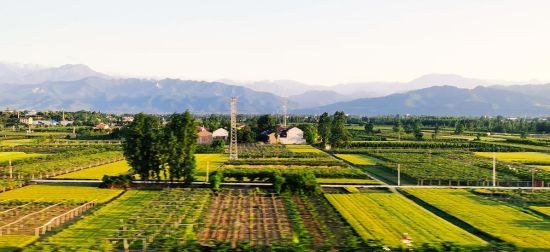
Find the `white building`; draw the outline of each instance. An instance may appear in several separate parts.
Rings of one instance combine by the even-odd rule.
[[[212,135],[213,139],[222,139],[227,140],[229,135],[229,133],[226,129],[222,128],[220,128],[212,132]]]
[[[304,132],[300,129],[296,127],[289,127],[291,128],[284,129],[279,132],[279,143],[284,144],[304,144],[307,142],[304,138]]]

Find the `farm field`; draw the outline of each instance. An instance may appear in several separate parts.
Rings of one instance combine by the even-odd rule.
[[[344,160],[354,165],[374,165],[377,163],[373,159],[365,155],[357,154],[336,154],[335,156]]]
[[[107,164],[85,169],[78,171],[65,174],[54,177],[56,179],[68,179],[101,180],[104,175],[115,176],[128,173],[131,168],[126,161],[120,161],[108,164]]]
[[[531,163],[535,164],[540,162],[545,163],[550,163],[550,155],[548,154],[536,152],[496,152],[496,159],[501,161],[510,162]],[[475,152],[476,155],[488,158],[493,158],[493,152]]]
[[[23,201],[46,202],[70,201],[77,202],[88,202],[96,199],[98,203],[104,203],[109,201],[123,192],[122,190],[110,189],[101,189],[96,187],[82,186],[43,185],[31,185],[1,193],[0,194],[0,200],[18,200]]]
[[[342,178],[317,178],[317,183],[322,184],[350,184],[371,185],[377,185],[381,184],[381,183],[375,180],[369,179],[362,179]]]
[[[31,153],[19,152],[0,152],[0,162],[5,162],[11,160],[13,161],[21,159],[37,157],[42,156],[44,156],[44,154]]]
[[[320,150],[309,145],[286,145],[286,148],[292,152],[297,153],[322,153],[324,152]]]
[[[72,251],[85,250],[107,251],[114,250],[123,250],[126,246],[130,249],[141,249],[145,246],[149,249],[161,250],[178,248],[183,245],[186,240],[193,237],[195,227],[198,221],[210,199],[210,191],[205,189],[168,189],[166,190],[133,190],[126,193],[111,203],[56,234],[30,247],[27,251],[50,251],[59,249]]]
[[[527,249],[537,249],[550,248],[550,222],[546,219],[525,212],[518,208],[503,202],[475,195],[465,190],[457,189],[405,189],[404,191],[437,208],[463,221],[476,228],[497,238],[514,244],[519,247]]]
[[[550,206],[531,206],[530,208],[536,211],[546,215],[546,216],[550,217]]]
[[[414,244],[419,245],[425,243],[439,245],[443,242],[451,242],[465,246],[480,246],[485,245],[484,241],[477,237],[459,228],[417,205],[402,196],[395,193],[383,191],[372,191],[374,192],[347,194],[324,194],[330,203],[335,207],[365,241],[372,240],[380,240],[385,245],[393,247],[405,246],[401,239],[406,232]]]
[[[293,230],[283,202],[279,196],[271,194],[264,195],[253,192],[250,194],[242,190],[223,191],[212,199],[212,204],[205,220],[205,226],[198,235],[198,239],[200,243],[220,242],[229,245],[234,248],[239,243],[245,242],[252,247],[260,247],[267,246],[275,242],[282,246],[290,244],[293,238]]]

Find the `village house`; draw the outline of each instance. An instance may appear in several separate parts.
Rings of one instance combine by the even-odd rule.
[[[222,128],[220,128],[212,132],[213,139],[221,139],[225,141],[227,141],[229,134],[229,133],[226,129]]]
[[[287,128],[279,128],[277,131],[273,130],[265,131],[261,133],[264,137],[264,141],[269,144],[278,144],[276,143],[285,144],[304,144],[307,142],[304,138],[304,132],[300,129],[296,127],[291,127]]]
[[[106,130],[110,129],[109,125],[108,125],[104,123],[100,123],[98,124],[93,128],[96,130]]]
[[[297,127],[289,127],[291,128],[282,129],[279,133],[279,142],[282,144],[304,144],[307,142],[304,138],[304,132],[300,129]]]
[[[198,144],[212,144],[213,142],[213,134],[203,127],[199,127],[197,135],[197,138]]]

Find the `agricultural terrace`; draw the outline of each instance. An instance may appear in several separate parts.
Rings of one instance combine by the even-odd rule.
[[[121,175],[122,174],[126,174],[130,172],[131,168],[125,159],[124,161],[119,161],[112,163],[107,164],[85,169],[78,171],[65,174],[54,177],[56,179],[80,179],[87,180],[85,179],[94,180],[101,180],[104,175],[113,176]]]
[[[548,154],[536,152],[495,152],[497,160],[501,161],[510,162],[517,162],[525,164],[530,164],[535,165],[542,164],[542,165],[546,164],[550,164],[550,155]],[[493,158],[493,152],[475,152],[476,155],[488,158]]]
[[[451,183],[454,185],[461,183],[461,185],[482,185],[487,184],[492,178],[492,165],[491,161],[481,157],[476,156],[470,152],[464,151],[457,151],[405,149],[366,149],[352,150],[339,150],[340,152],[349,153],[354,153],[358,152],[378,160],[378,164],[382,166],[389,172],[391,176],[395,177],[397,173],[397,164],[400,164],[401,174],[404,181],[409,181],[427,185],[429,184],[444,185]],[[527,166],[516,165],[512,170],[509,166],[502,164],[497,164],[497,176],[499,183],[503,183],[530,179],[530,173]],[[392,180],[394,179],[388,178],[385,180]]]
[[[550,217],[550,207],[548,206],[531,206],[530,208],[549,217]]]
[[[91,250],[95,251],[126,250],[141,250],[145,248],[159,251],[177,250],[196,237],[196,230],[199,221],[209,203],[211,191],[206,189],[167,189],[160,191],[132,190],[126,193],[111,203],[56,234],[30,247],[28,251],[56,251],[60,250],[73,251]]]
[[[214,198],[208,214],[205,221],[205,228],[201,230],[198,236],[198,240],[202,243],[222,243],[227,244],[234,248],[240,243],[244,242],[248,244],[252,247],[266,247],[275,243],[282,245],[292,244],[293,236],[292,226],[286,212],[285,206],[281,199],[273,194],[268,195],[264,195],[254,192],[248,193],[241,190],[232,190],[222,192]]]
[[[332,184],[343,185],[347,184],[352,185],[381,185],[382,183],[378,181],[371,179],[361,179],[341,178],[316,178],[317,183],[322,184]]]
[[[406,246],[402,240],[405,233],[409,236],[415,246],[425,243],[437,246],[444,242],[450,242],[467,247],[482,246],[486,243],[479,238],[463,230],[444,220],[418,205],[398,194],[385,191],[373,191],[365,193],[341,194],[324,194],[328,200],[341,214],[355,230],[365,241],[374,240],[380,240],[385,246],[396,247]]]
[[[455,217],[481,231],[499,239],[512,243],[521,248],[530,249],[537,249],[550,248],[550,220],[531,214],[518,207],[513,206],[497,200],[473,194],[465,190],[457,189],[405,189],[404,191],[430,205]]]
[[[44,156],[44,154],[31,153],[19,152],[0,152],[0,163],[5,163],[11,160],[13,161],[27,158],[31,158],[35,157]]]
[[[323,151],[320,150],[309,145],[286,145],[286,148],[290,151],[296,153],[318,153],[323,154]]]
[[[122,160],[123,156],[121,151],[104,148],[97,147],[93,148],[87,148],[79,150],[61,152],[44,156],[19,160],[13,164],[13,172],[15,177],[21,179],[29,179],[54,177],[63,174],[97,166]],[[3,168],[0,172],[0,176],[7,177],[9,176],[9,171]]]
[[[360,170],[349,167],[339,166],[319,166],[297,165],[288,166],[286,165],[225,165],[222,170],[237,170],[252,171],[250,170],[259,171],[265,170],[268,171],[293,172],[313,172],[316,177],[321,178],[369,178],[368,175]]]
[[[204,176],[206,176],[207,164],[209,165],[209,172],[211,172],[215,171],[226,162],[228,161],[228,155],[226,154],[195,154],[196,162],[196,180],[204,181]]]
[[[23,201],[46,202],[59,202],[63,201],[82,202],[88,202],[96,199],[98,203],[104,203],[109,201],[123,192],[122,190],[110,189],[103,189],[94,187],[82,186],[72,186],[50,185],[31,185],[9,191],[0,193],[0,200],[16,200]]]
[[[293,145],[271,144],[256,143],[254,144],[239,144],[239,158],[306,158],[327,158],[330,156],[328,154],[312,147],[304,147],[307,145]]]
[[[357,154],[336,154],[337,157],[346,161],[354,165],[359,165],[363,166],[372,165],[376,165],[376,161],[372,158],[365,155]]]

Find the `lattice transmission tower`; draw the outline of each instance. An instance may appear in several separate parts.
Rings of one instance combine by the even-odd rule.
[[[237,98],[232,96],[231,101],[231,124],[230,137],[230,141],[229,156],[230,160],[237,160],[238,158],[237,137]]]

